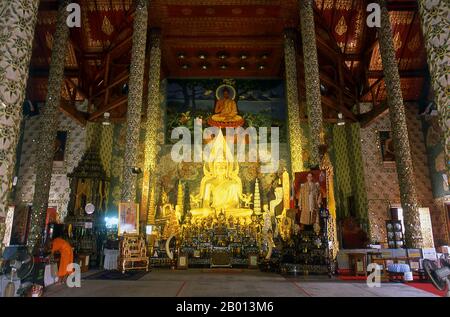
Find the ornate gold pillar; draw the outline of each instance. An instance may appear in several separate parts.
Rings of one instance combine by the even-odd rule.
[[[137,166],[139,140],[141,121],[141,117],[143,94],[143,86],[145,63],[145,57],[147,33],[148,15],[148,4],[147,0],[136,0],[137,4],[136,13],[134,18],[133,35],[132,53],[129,83],[128,105],[127,112],[127,123],[126,142],[124,158],[123,177],[121,192],[121,200],[125,202],[134,202],[136,199],[136,189],[137,175],[133,173],[132,169]]]
[[[303,55],[305,74],[306,100],[307,106],[308,120],[310,131],[309,141],[310,145],[310,162],[312,166],[319,167],[320,161],[319,147],[320,143],[320,137],[323,127],[323,123],[320,88],[320,78],[317,53],[313,7],[313,0],[300,0],[300,14]]]
[[[286,30],[285,33],[284,47],[285,69],[286,90],[287,100],[288,128],[289,143],[290,147],[291,167],[291,173],[293,176],[295,172],[303,171],[302,144],[302,138],[301,140],[302,131],[300,125],[299,97],[298,88],[297,65],[296,59],[295,36],[295,32],[292,30]]]
[[[147,219],[150,225],[155,218],[155,208],[149,205],[149,195],[154,194],[156,187],[156,182],[153,174],[156,165],[158,141],[158,130],[160,129],[162,120],[161,116],[160,79],[161,57],[161,39],[159,30],[152,30],[149,56],[149,71],[147,117],[146,125],[145,148],[144,175],[143,182],[143,190],[141,202],[141,209],[144,214],[148,212],[147,217],[142,219]]]
[[[449,84],[448,79],[450,67],[450,55],[449,34],[450,24],[449,20],[450,8],[450,2],[443,0],[424,0],[418,2],[423,34],[425,39],[425,45],[427,52],[428,63],[431,76],[431,82],[439,115],[440,125],[444,135],[445,162],[450,162],[450,122],[446,121],[450,119],[450,107]],[[447,163],[447,174],[450,178],[450,164]]]
[[[38,157],[36,160],[36,170],[35,189],[33,199],[33,204],[28,241],[28,245],[31,250],[35,247],[40,245],[45,223],[49,194],[51,183],[54,152],[54,144],[58,127],[58,122],[59,108],[61,96],[61,89],[64,78],[64,71],[67,49],[69,33],[69,29],[66,23],[67,17],[69,13],[66,9],[70,1],[65,0],[60,2],[57,16],[56,29],[53,36],[52,51],[48,82],[48,90],[45,104],[40,119],[40,131],[37,146],[39,150]]]
[[[404,215],[406,246],[412,248],[420,248],[422,244],[422,239],[417,196],[415,184],[415,179],[411,155],[405,111],[401,89],[399,72],[396,59],[389,13],[386,6],[385,0],[380,0],[381,10],[381,26],[378,31],[379,35],[379,43],[382,62],[384,70],[384,76],[386,87],[392,133],[395,150],[397,172],[400,190],[401,200]]]
[[[38,9],[39,1],[19,0],[11,0],[0,5],[0,120],[0,250],[5,228],[4,220],[7,216],[8,196],[11,182],[15,165],[16,151],[22,114],[22,107],[25,97],[25,90],[27,85],[29,65],[32,53],[32,46]]]

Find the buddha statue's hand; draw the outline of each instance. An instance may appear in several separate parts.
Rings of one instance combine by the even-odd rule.
[[[313,229],[314,227],[314,231],[317,235],[320,231],[320,226],[318,222],[316,222],[315,224],[314,222]]]

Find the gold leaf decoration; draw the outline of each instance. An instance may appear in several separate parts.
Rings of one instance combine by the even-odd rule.
[[[102,30],[106,35],[110,36],[114,31],[114,27],[111,23],[107,16],[104,16],[103,22],[102,25]]]
[[[396,51],[402,47],[402,43],[401,39],[400,34],[401,33],[397,32],[394,37],[394,47],[395,51]]]
[[[45,35],[46,43],[47,47],[51,50],[52,50],[53,44],[53,39],[52,35],[48,32],[47,31]]]
[[[420,44],[420,37],[418,32],[414,37],[408,44],[408,49],[412,52],[414,52],[419,48]]]
[[[335,28],[335,32],[340,36],[341,36],[346,33],[348,28],[345,19],[342,15],[338,23]]]

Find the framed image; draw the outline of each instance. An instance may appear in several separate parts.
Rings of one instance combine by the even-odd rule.
[[[139,234],[139,205],[135,203],[125,202],[120,202],[119,205],[119,216],[118,231],[118,235],[121,236],[125,233],[128,234]]]
[[[257,268],[258,266],[258,256],[256,255],[249,255],[248,260],[250,270],[251,269]]]
[[[188,259],[187,255],[180,255],[178,258],[177,265],[177,269],[187,269],[188,267]]]
[[[11,238],[11,245],[22,245],[27,243],[27,236],[29,229],[30,224],[31,212],[32,207],[29,205],[17,205],[15,209],[12,229]]]
[[[54,156],[53,161],[58,162],[62,162],[63,160],[64,162],[67,139],[67,135],[68,135],[67,131],[57,131],[57,134],[54,145]]]
[[[392,132],[390,131],[379,131],[380,148],[382,161],[385,162],[395,162],[395,157],[394,146],[392,136]]]

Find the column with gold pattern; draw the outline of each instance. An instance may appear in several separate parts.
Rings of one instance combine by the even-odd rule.
[[[422,244],[422,237],[421,232],[418,201],[417,197],[413,167],[404,105],[401,89],[399,72],[396,59],[390,19],[385,0],[380,0],[381,8],[381,26],[378,31],[379,33],[379,43],[387,94],[387,100],[389,107],[390,120],[395,151],[397,172],[400,190],[400,195],[404,216],[406,246],[412,248],[420,248]]]
[[[124,202],[135,202],[136,198],[136,190],[137,174],[134,173],[133,168],[137,166],[139,139],[141,122],[141,118],[143,95],[143,87],[145,63],[146,42],[147,38],[148,12],[148,4],[147,0],[136,0],[136,12],[134,18],[132,52],[129,82],[128,102],[126,128],[126,141],[124,157],[123,176],[121,191],[121,200]]]
[[[20,124],[22,116],[22,107],[25,97],[25,91],[28,78],[28,72],[32,51],[32,46],[38,10],[39,1],[19,0],[9,0],[0,6],[0,128],[0,240],[0,247],[2,243],[5,227],[3,219],[7,217],[8,197],[9,191],[15,164],[16,153]]]
[[[158,141],[158,132],[161,126],[161,109],[160,86],[161,49],[160,30],[153,29],[150,36],[149,71],[147,117],[146,125],[145,150],[143,188],[141,203],[141,209],[144,214],[148,211],[147,218],[149,224],[153,224],[155,217],[155,208],[149,205],[149,195],[156,190],[156,183],[153,175],[156,165]]]
[[[313,0],[300,0],[300,14],[303,55],[305,74],[305,78],[306,98],[308,118],[310,133],[309,139],[310,147],[310,166],[319,167],[320,161],[319,147],[320,143],[320,136],[323,126],[323,122],[321,102],[320,83],[320,79],[317,52],[313,6]]]
[[[447,121],[450,119],[449,73],[450,67],[450,39],[449,35],[450,23],[449,17],[450,13],[450,2],[445,0],[425,0],[418,1],[419,11],[421,18],[422,32],[424,36],[428,62],[432,85],[439,116],[440,126],[443,131],[445,152],[445,162],[450,162],[450,122]],[[450,178],[450,164],[447,163],[447,174]]]
[[[33,204],[30,223],[30,230],[28,238],[28,245],[30,249],[40,245],[43,231],[44,229],[52,175],[54,151],[54,144],[57,133],[59,108],[61,99],[61,89],[64,78],[64,70],[68,44],[69,33],[69,29],[67,25],[67,19],[68,15],[67,6],[70,2],[69,0],[60,1],[57,17],[56,28],[53,36],[52,47],[52,51],[48,82],[46,102],[44,106],[40,120],[40,132],[38,138],[37,147],[39,150],[35,168],[36,172],[35,189],[33,199]]]
[[[285,30],[284,38],[285,77],[286,85],[287,103],[288,125],[288,131],[290,151],[291,161],[291,173],[293,176],[295,172],[303,171],[302,144],[302,137],[301,139],[302,131],[300,125],[299,96],[298,89],[298,81],[296,57],[295,38],[295,32],[292,30]]]

